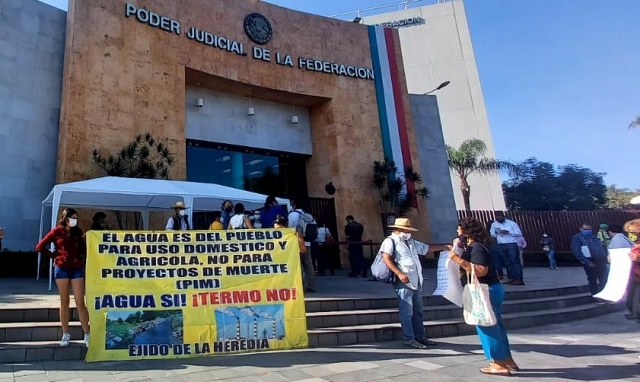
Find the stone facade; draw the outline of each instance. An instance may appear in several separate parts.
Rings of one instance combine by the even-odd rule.
[[[56,163],[58,132],[65,38],[65,12],[35,0],[0,0],[0,227],[4,227],[5,237],[2,241],[5,249],[28,251],[33,250],[38,239],[42,200],[47,196],[54,184]]]
[[[131,141],[136,133],[148,132],[167,143],[178,159],[171,176],[179,181],[186,178],[186,87],[192,86],[285,104],[296,104],[308,109],[312,140],[312,155],[307,164],[309,197],[327,197],[323,186],[330,181],[339,189],[335,195],[338,224],[348,214],[354,214],[366,227],[366,237],[378,241],[382,233],[377,191],[371,186],[373,161],[383,159],[380,128],[374,81],[299,69],[297,58],[304,57],[366,68],[372,67],[367,26],[298,12],[254,0],[188,0],[130,1],[133,5],[180,22],[180,35],[139,22],[135,17],[125,17],[125,0],[71,0],[69,5],[58,157],[57,182],[75,181],[103,175],[91,162],[91,152],[95,147],[104,152],[112,151]],[[272,62],[252,58],[253,44],[243,30],[243,19],[253,11],[264,15],[273,26],[273,39],[262,47],[271,50]],[[247,57],[189,40],[185,34],[191,26],[242,43]],[[403,89],[403,99],[414,166],[420,172],[417,150],[400,51],[396,53]],[[275,52],[292,55],[293,68],[275,63]],[[422,237],[428,236],[427,218],[414,213],[415,225],[420,228]],[[396,46],[400,49],[398,34],[394,32]],[[425,211],[426,203],[420,202],[420,211]]]

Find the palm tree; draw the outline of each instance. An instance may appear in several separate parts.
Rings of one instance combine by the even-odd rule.
[[[450,170],[456,174],[460,181],[460,186],[466,210],[471,212],[470,201],[470,192],[471,188],[468,182],[468,178],[471,173],[478,172],[484,174],[496,173],[502,170],[510,170],[514,169],[514,165],[509,162],[484,157],[487,149],[486,143],[479,139],[468,139],[462,143],[457,150],[447,144],[446,148],[448,159],[448,163]]]
[[[637,116],[634,121],[631,122],[629,126],[630,130],[632,128],[640,127],[640,116]]]

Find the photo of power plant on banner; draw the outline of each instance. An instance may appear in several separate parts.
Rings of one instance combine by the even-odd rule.
[[[215,315],[217,330],[217,346],[223,345],[225,347],[224,351],[237,351],[243,349],[256,349],[269,348],[269,340],[282,340],[285,338],[284,315],[284,304],[276,304],[270,305],[247,307],[228,307],[215,310]]]
[[[139,345],[158,344],[175,345],[183,343],[183,314],[181,310],[143,310],[128,310],[126,311],[111,311],[107,313],[105,344],[105,350],[118,350],[127,349],[131,345]]]

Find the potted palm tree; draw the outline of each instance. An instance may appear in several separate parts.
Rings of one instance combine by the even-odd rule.
[[[375,161],[373,167],[373,184],[378,192],[383,226],[385,235],[389,234],[386,227],[394,221],[396,217],[403,216],[413,208],[417,208],[417,201],[421,198],[425,200],[429,198],[429,191],[426,187],[422,186],[423,180],[421,175],[410,166],[401,171],[392,160],[385,159],[384,161]],[[406,187],[410,183],[415,187]]]

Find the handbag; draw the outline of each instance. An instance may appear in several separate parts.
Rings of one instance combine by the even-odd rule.
[[[489,285],[480,283],[475,273],[474,268],[472,264],[470,275],[467,275],[468,281],[463,290],[463,315],[465,323],[470,325],[474,325],[486,327],[497,325],[497,319],[493,310],[490,299]]]

